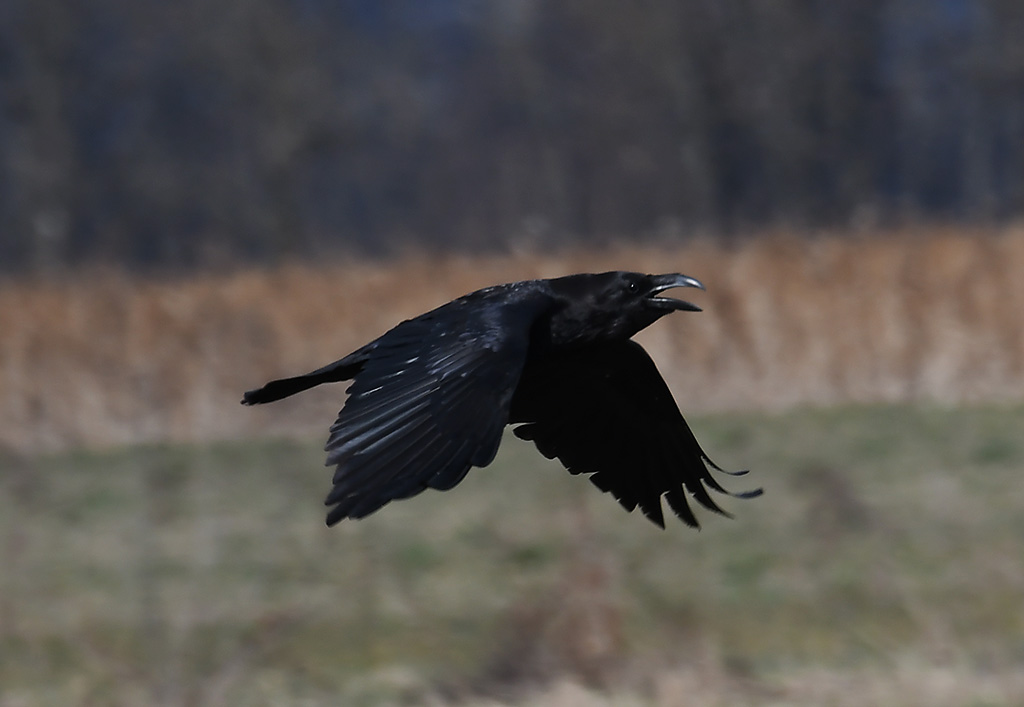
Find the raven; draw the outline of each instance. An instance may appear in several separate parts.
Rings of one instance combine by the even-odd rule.
[[[428,488],[447,490],[459,483],[473,466],[485,467],[494,459],[506,425],[513,424],[516,437],[533,441],[545,458],[558,458],[571,474],[586,474],[600,490],[611,493],[628,512],[639,506],[650,520],[664,529],[661,497],[688,526],[699,527],[682,489],[708,509],[726,515],[704,488],[744,498],[760,495],[761,490],[730,494],[712,477],[708,467],[721,471],[699,446],[649,355],[631,337],[663,316],[677,310],[701,311],[695,304],[660,295],[671,288],[705,288],[697,279],[679,274],[652,275],[617,271],[517,282],[480,289],[400,324],[342,359],[304,375],[277,380],[244,394],[243,405],[269,403],[324,383],[351,380],[349,396],[331,429],[325,448],[327,466],[337,466],[327,500],[329,527],[345,518],[363,518],[393,500],[411,497]]]

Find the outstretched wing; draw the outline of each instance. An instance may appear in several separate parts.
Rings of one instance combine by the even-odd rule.
[[[377,339],[348,391],[350,396],[329,433],[326,464],[338,466],[333,478],[334,487],[324,503],[335,506],[326,517],[329,526],[345,518],[361,518],[392,500],[412,496],[428,488],[447,490],[462,480],[471,466],[484,467],[493,460],[508,420],[508,406],[525,361],[531,324],[543,304],[536,296],[498,297],[480,293],[475,297],[459,299],[415,319],[404,322]]]
[[[711,498],[707,489],[729,494],[711,475],[709,467],[721,471],[702,450],[675,403],[668,388],[646,351],[634,341],[624,341],[560,356],[524,373],[511,404],[510,423],[523,423],[514,429],[516,436],[533,441],[544,456],[559,459],[571,474],[588,473],[592,482],[603,491],[611,493],[628,512],[639,506],[645,515],[656,524],[664,528],[661,499],[689,526],[700,527],[687,502],[683,488],[704,507],[728,516]],[[750,497],[760,495],[760,489],[731,496]]]

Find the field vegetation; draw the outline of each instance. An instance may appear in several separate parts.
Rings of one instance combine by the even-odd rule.
[[[395,263],[357,261],[320,266],[301,265],[156,280],[102,272],[41,281],[0,281],[0,445],[27,452],[127,443],[229,439],[269,433],[307,435],[338,410],[341,390],[325,388],[270,408],[242,410],[237,405],[241,392],[274,377],[305,372],[340,357],[399,322],[476,288],[500,282],[600,270],[680,271],[703,280],[709,291],[691,296],[707,311],[668,318],[640,335],[687,411],[783,410],[798,405],[918,401],[948,405],[1024,398],[1024,227],[994,231],[906,231],[855,237],[824,234],[810,239],[781,234],[730,245],[703,240],[675,247],[572,251],[542,256],[524,253],[488,258],[411,256]]]
[[[395,503],[365,521],[324,528],[319,500],[328,486],[318,444],[279,440],[129,448],[7,460],[0,503],[3,572],[0,612],[1,705],[499,705],[1017,705],[1024,699],[1024,487],[1022,483],[1024,407],[958,408],[885,405],[698,418],[696,431],[723,464],[752,466],[750,481],[767,489],[760,500],[725,502],[733,520],[703,514],[700,533],[676,523],[664,532],[510,437],[492,468],[474,472],[455,490]]]
[[[0,285],[0,707],[48,705],[647,705],[904,705],[973,707],[1024,704],[1024,406],[1024,229],[991,232],[939,231],[799,239],[781,234],[738,243],[478,258],[407,258],[396,263],[355,262],[143,280],[110,271]],[[365,521],[324,528],[320,503],[329,483],[319,446],[344,394],[336,385],[266,408],[242,409],[239,394],[275,376],[304,371],[339,357],[397,322],[470,290],[497,282],[611,268],[685,272],[709,285],[694,297],[707,311],[668,318],[642,336],[710,454],[727,468],[751,467],[751,476],[727,480],[733,488],[765,487],[759,500],[724,500],[734,520],[703,513],[700,533],[678,524],[663,532],[511,437],[489,469],[474,471],[459,488],[390,505]]]

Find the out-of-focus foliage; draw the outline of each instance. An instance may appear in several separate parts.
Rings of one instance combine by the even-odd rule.
[[[427,248],[491,249],[512,242],[538,243],[644,235],[671,240],[696,230],[726,233],[754,225],[866,225],[921,217],[987,220],[1020,215],[1024,201],[1024,6],[1015,0],[666,0],[623,3],[609,0],[398,0],[218,0],[5,0],[0,6],[0,269],[11,271],[67,266],[85,260],[177,268],[241,258],[261,261],[341,250],[384,253],[412,244]]]
[[[1024,556],[1019,549],[1024,527],[1022,406],[950,409],[874,406],[692,420],[703,445],[724,464],[750,465],[749,484],[765,485],[766,496],[747,502],[724,499],[734,520],[703,514],[700,534],[677,524],[663,532],[518,439],[506,439],[492,468],[473,471],[457,488],[393,503],[366,520],[325,528],[320,501],[330,479],[319,445],[260,440],[203,446],[148,446],[30,458],[0,452],[0,681],[5,705],[203,706],[226,705],[535,707],[729,705],[968,707],[1021,705],[1024,694]],[[550,691],[568,680],[594,691],[571,699]],[[730,478],[730,489],[750,488]]]
[[[709,292],[692,295],[707,313],[670,316],[637,336],[661,370],[685,412],[768,409],[878,402],[923,402],[953,406],[972,402],[1024,402],[1024,224],[995,231],[957,229],[877,233],[876,237],[763,237],[738,247],[698,240],[684,246],[579,248],[558,253],[395,258],[385,264],[361,258],[330,265],[298,264],[156,279],[108,272],[0,283],[0,445],[28,455],[87,446],[322,434],[336,415],[347,385],[324,385],[275,405],[243,409],[237,404],[242,392],[270,380],[314,369],[370,341],[396,324],[463,294],[491,284],[575,272],[598,272],[618,268],[657,273],[676,263],[708,282]]]

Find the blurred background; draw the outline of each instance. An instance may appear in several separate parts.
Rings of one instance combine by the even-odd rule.
[[[5,0],[0,6],[0,579],[0,705],[236,705],[1024,705],[1024,97],[1024,6],[1014,0],[649,0],[626,3],[603,0],[267,0],[261,1]],[[641,335],[708,453],[726,468],[750,467],[762,499],[726,502],[735,520],[704,516],[700,534],[678,525],[663,532],[510,438],[494,463],[451,491],[393,504],[365,521],[324,529],[319,501],[330,480],[319,449],[345,390],[337,385],[262,409],[238,407],[241,391],[333,361],[397,323],[466,292],[498,282],[609,269],[682,272],[702,279],[701,314],[674,315]]]

